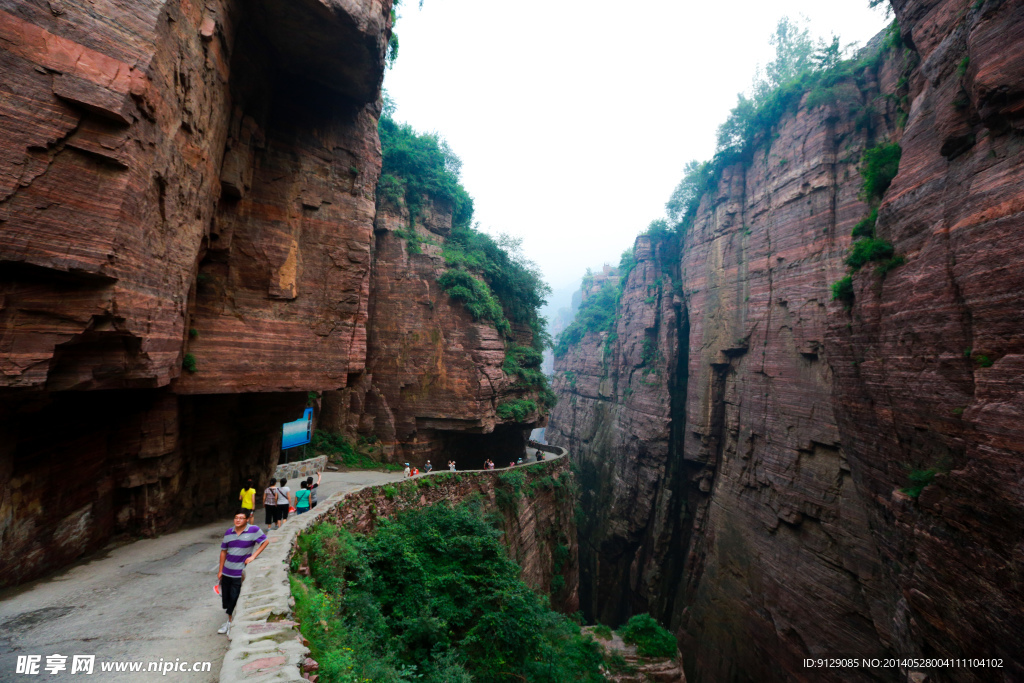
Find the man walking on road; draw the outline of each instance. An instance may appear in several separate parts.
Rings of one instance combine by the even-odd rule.
[[[258,526],[249,524],[249,512],[241,508],[234,517],[234,526],[226,531],[222,541],[218,574],[223,607],[228,615],[228,619],[217,632],[229,635],[234,609],[238,599],[242,583],[244,567],[256,558],[265,548],[269,542],[266,536]]]

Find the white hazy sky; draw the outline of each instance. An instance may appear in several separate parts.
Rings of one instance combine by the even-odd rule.
[[[689,160],[711,158],[717,128],[735,104],[738,92],[748,90],[757,66],[774,56],[768,40],[781,16],[806,17],[813,36],[839,35],[843,42],[865,43],[888,23],[883,9],[869,10],[867,0],[735,0],[728,2],[653,0],[634,2],[543,0],[426,0],[421,10],[415,0],[406,0],[396,27],[401,42],[396,66],[385,75],[385,87],[397,105],[396,119],[444,136],[463,161],[463,184],[475,199],[476,218],[486,232],[522,235],[525,254],[541,267],[549,284],[558,289],[577,283],[587,268],[614,262],[651,220],[663,216],[665,204]]]

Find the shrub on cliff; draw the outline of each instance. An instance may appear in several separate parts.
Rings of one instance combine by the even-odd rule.
[[[492,322],[497,330],[505,335],[511,334],[511,327],[503,312],[501,305],[495,297],[488,286],[478,278],[462,268],[454,268],[447,271],[438,279],[438,283],[451,299],[461,302],[466,309],[476,321],[485,320]]]
[[[873,237],[875,225],[877,221],[878,211],[876,206],[870,213],[870,214],[856,224],[851,233],[853,237]]]
[[[547,683],[566,681],[600,682],[601,655],[597,644],[566,617],[555,612],[519,578],[520,568],[508,556],[500,541],[501,532],[489,523],[480,506],[441,504],[401,513],[394,519],[381,519],[377,531],[366,537],[323,523],[300,537],[295,570],[303,557],[308,561],[309,578],[293,577],[293,592],[303,635],[309,639],[314,658],[320,663],[323,682],[396,681],[416,678],[427,683],[443,683],[471,678],[484,683],[526,680]]]
[[[618,632],[626,644],[636,644],[638,653],[642,656],[657,657],[675,657],[677,649],[677,643],[675,638],[670,632],[659,625],[655,619],[647,613],[634,615]]]
[[[898,142],[883,143],[865,150],[862,159],[861,169],[862,183],[862,195],[868,201],[879,201],[897,174],[901,157],[901,149]]]
[[[468,226],[472,219],[473,201],[460,182],[461,162],[444,140],[435,135],[418,133],[408,124],[399,124],[387,115],[382,115],[378,127],[383,159],[381,175],[378,185],[378,198],[404,204],[410,213],[410,223],[414,222],[427,198],[450,207],[453,214],[453,226]]]
[[[847,275],[831,285],[832,301],[842,301],[847,307],[851,306],[854,299],[854,291],[852,277]]]
[[[852,270],[856,271],[868,262],[877,261],[885,261],[893,258],[894,252],[893,246],[885,240],[874,238],[864,238],[854,243],[850,253],[844,261]]]

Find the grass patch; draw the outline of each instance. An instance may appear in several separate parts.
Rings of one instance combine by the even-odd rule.
[[[593,627],[592,631],[596,637],[606,641],[610,641],[613,635],[612,630],[609,626],[602,624],[598,624]]]
[[[183,369],[190,373],[194,373],[197,372],[197,363],[194,354],[190,353],[186,353],[183,357],[182,365]]]

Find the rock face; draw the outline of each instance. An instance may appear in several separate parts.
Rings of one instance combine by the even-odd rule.
[[[614,334],[590,334],[556,362],[558,402],[546,434],[549,442],[569,448],[579,465],[586,522],[581,528],[581,604],[585,613],[617,627],[631,613],[649,610],[677,630],[691,681],[837,681],[906,680],[907,670],[806,670],[801,658],[837,656],[1002,657],[1004,669],[932,669],[939,681],[1017,680],[1024,675],[1019,649],[1024,595],[1012,568],[1021,562],[1024,502],[1020,420],[1021,286],[1015,255],[1021,247],[1021,152],[1024,10],[1019,2],[935,2],[893,2],[908,52],[892,54],[860,83],[846,82],[835,103],[801,108],[783,120],[768,148],[758,150],[751,163],[727,168],[675,252],[637,239],[637,265],[627,278]],[[908,262],[883,276],[869,267],[854,276],[855,299],[850,310],[831,300],[829,286],[844,275],[852,226],[869,211],[858,197],[862,149],[889,138],[901,142],[900,172],[883,198],[876,229]],[[939,472],[916,500],[902,492],[911,469]],[[904,127],[895,105],[904,96],[910,108]]]
[[[243,477],[268,474],[278,457],[280,423],[300,416],[308,391],[341,388],[364,367],[375,187],[381,161],[375,125],[392,4],[387,0],[258,0],[98,2],[9,0],[0,6],[0,69],[5,97],[0,98],[0,557],[1,583],[19,582],[100,546],[118,532],[158,532],[195,516],[227,512]]]
[[[332,431],[373,437],[383,443],[392,461],[422,465],[430,458],[437,469],[444,468],[447,458],[454,458],[460,468],[479,469],[488,457],[502,467],[522,455],[530,430],[545,419],[536,411],[522,423],[500,419],[495,410],[504,401],[522,397],[538,402],[538,396],[502,370],[507,342],[489,321],[475,322],[461,303],[451,300],[436,280],[447,270],[441,250],[452,228],[451,209],[428,202],[429,209],[422,211],[410,227],[409,214],[404,208],[385,205],[377,213],[371,271],[369,339],[365,374],[354,376],[351,388],[325,394],[321,425]],[[529,328],[513,330],[516,343],[528,346],[533,342]],[[417,236],[411,249],[409,230]]]

